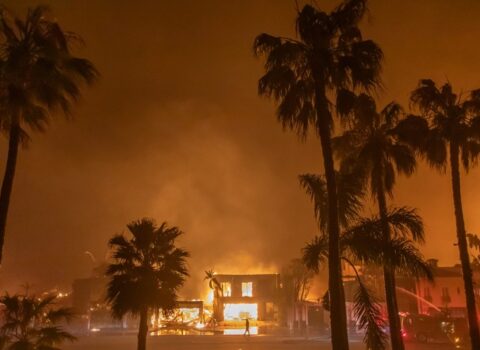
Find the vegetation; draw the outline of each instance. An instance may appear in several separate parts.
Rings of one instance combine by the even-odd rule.
[[[223,292],[222,288],[220,284],[215,276],[215,272],[212,270],[207,270],[206,272],[205,270],[205,275],[204,280],[208,280],[209,288],[213,290],[214,292],[215,298],[219,298],[219,297],[223,296]]]
[[[169,227],[165,222],[157,227],[153,220],[145,218],[131,223],[127,227],[132,237],[128,238],[122,234],[114,236],[109,243],[112,250],[113,261],[107,269],[107,274],[110,278],[107,293],[107,301],[110,303],[113,317],[120,319],[128,313],[139,317],[138,350],[145,350],[148,330],[148,317],[150,312],[161,309],[163,313],[167,314],[175,308],[178,290],[184,283],[185,279],[188,275],[186,260],[189,256],[188,252],[175,246],[175,241],[183,232],[176,227]]]
[[[433,80],[420,80],[418,87],[411,93],[411,102],[420,111],[422,115],[411,115],[399,125],[397,133],[406,141],[416,148],[429,165],[443,173],[447,167],[450,167],[457,240],[463,274],[467,306],[468,318],[472,349],[480,348],[480,337],[471,269],[461,195],[460,172],[461,167],[467,171],[475,164],[480,152],[480,90],[475,90],[464,96],[454,93],[451,85],[447,83],[438,88]]]
[[[312,134],[320,140],[324,175],[304,174],[299,177],[300,183],[312,201],[319,232],[304,248],[302,259],[292,261],[283,272],[287,305],[306,299],[314,272],[328,264],[328,290],[323,300],[330,313],[333,350],[349,350],[341,263],[352,266],[359,286],[354,296],[354,313],[365,332],[364,342],[369,349],[386,349],[388,340],[378,301],[364,276],[357,271],[356,264],[383,271],[391,346],[393,350],[404,350],[397,307],[395,277],[397,272],[414,277],[432,279],[430,267],[416,246],[424,241],[423,221],[414,208],[388,206],[388,198],[393,196],[397,174],[409,176],[416,172],[417,156],[442,173],[450,171],[457,240],[463,275],[472,349],[480,349],[480,335],[469,247],[480,248],[480,237],[466,232],[461,192],[461,170],[468,172],[477,163],[480,152],[480,89],[457,95],[449,83],[439,86],[430,79],[421,80],[410,96],[411,105],[419,115],[407,115],[395,101],[378,110],[374,95],[381,87],[382,50],[375,42],[364,38],[359,26],[367,12],[367,0],[342,0],[331,12],[322,11],[314,2],[298,9],[295,36],[290,38],[262,33],[255,38],[253,48],[255,56],[264,58],[264,71],[258,82],[258,94],[275,100],[277,119],[283,128],[295,132],[302,141]],[[68,118],[85,85],[93,84],[100,74],[91,62],[72,53],[73,45],[83,42],[77,34],[63,30],[44,5],[28,9],[25,17],[17,17],[3,7],[0,11],[0,129],[8,139],[5,171],[0,190],[0,264],[2,260],[8,213],[20,147],[27,145],[33,132],[45,132],[54,115],[60,114]],[[146,350],[149,314],[170,313],[176,306],[178,293],[188,275],[186,263],[189,253],[175,244],[182,231],[165,223],[157,226],[153,220],[145,218],[128,224],[129,237],[119,233],[109,240],[113,260],[105,267],[109,282],[107,296],[113,317],[118,318],[131,314],[139,318],[138,350]],[[54,296],[40,298],[26,294],[1,296],[3,323],[0,327],[0,350],[55,350],[64,342],[76,339],[58,324],[73,317],[70,309],[54,307]],[[215,294],[215,300],[223,296],[222,287],[212,270],[207,270],[204,277]],[[376,206],[376,215],[362,216],[367,193],[371,195]],[[480,256],[473,258],[474,267],[480,268]],[[334,133],[340,123],[343,134]],[[450,297],[442,299],[447,307]]]
[[[66,341],[74,341],[76,338],[61,327],[59,323],[72,320],[73,314],[70,308],[55,307],[55,302],[56,296],[39,297],[26,295],[13,295],[5,294],[0,299],[2,306],[1,311],[2,325],[0,328],[0,350],[57,350],[60,345]]]
[[[383,331],[384,321],[381,317],[380,309],[376,298],[358,273],[352,261],[366,265],[385,266],[388,262],[394,270],[399,270],[405,274],[415,277],[424,277],[432,279],[430,268],[410,238],[423,242],[423,222],[415,210],[403,207],[387,211],[385,217],[380,216],[373,216],[369,218],[362,218],[359,214],[363,192],[358,190],[362,186],[348,185],[347,179],[352,179],[355,184],[358,180],[359,176],[345,175],[341,172],[336,176],[344,180],[337,182],[343,186],[338,186],[339,197],[344,199],[339,205],[340,221],[344,223],[340,242],[341,256],[344,261],[353,267],[357,277],[358,286],[354,302],[355,315],[359,318],[359,325],[366,330],[364,341],[369,349],[384,349],[386,345],[386,335]],[[328,238],[325,234],[321,234],[305,247],[303,253],[303,260],[306,266],[314,271],[318,272],[321,265],[327,264],[329,258],[328,245]],[[315,211],[320,223],[321,219],[328,211],[327,203],[321,199],[325,197],[321,190],[325,188],[324,177],[309,175],[300,175],[300,182],[314,202]],[[390,238],[387,242],[384,238],[384,224],[385,220],[389,228]],[[343,208],[343,204],[349,206],[350,210]]]
[[[9,142],[5,172],[0,192],[0,261],[1,263],[10,198],[12,191],[19,146],[28,142],[30,131],[37,132],[45,131],[52,116],[58,110],[65,115],[70,115],[72,105],[81,95],[80,87],[83,83],[92,84],[99,75],[92,63],[86,59],[75,56],[71,51],[72,44],[80,41],[79,35],[64,31],[55,20],[50,18],[47,6],[38,6],[28,10],[25,19],[14,16],[3,8],[0,13],[0,92],[1,129],[7,135]]]
[[[380,83],[379,77],[383,55],[381,50],[373,41],[364,39],[358,26],[367,10],[366,0],[345,0],[331,12],[327,13],[311,5],[306,5],[298,14],[296,24],[297,38],[286,38],[263,33],[256,37],[254,44],[254,51],[257,56],[262,55],[266,56],[265,67],[265,74],[260,78],[258,86],[260,95],[271,97],[278,103],[277,116],[283,127],[293,130],[303,139],[311,128],[320,139],[326,180],[328,205],[329,267],[329,288],[330,292],[332,341],[333,349],[348,349],[345,302],[343,293],[339,246],[340,233],[338,220],[336,183],[331,142],[331,134],[334,124],[329,96],[334,95],[341,89],[361,89],[368,91],[375,89]]]
[[[282,276],[282,283],[284,292],[288,302],[291,304],[300,301],[306,301],[311,287],[313,276],[312,271],[307,268],[300,259],[293,259],[282,271],[281,278]]]
[[[353,168],[368,186],[372,196],[376,201],[380,218],[383,225],[383,239],[387,248],[391,239],[390,225],[387,220],[387,193],[392,197],[397,172],[408,176],[412,174],[416,167],[415,154],[411,147],[400,141],[394,132],[402,113],[402,108],[397,104],[392,102],[378,112],[375,100],[367,94],[356,94],[344,90],[337,100],[337,109],[342,117],[343,122],[349,127],[347,131],[332,140],[334,152],[341,161],[341,167],[351,172]],[[404,350],[404,345],[401,333],[396,294],[394,265],[388,259],[388,253],[384,266],[385,292],[389,321],[392,350]],[[414,235],[414,239],[420,238]]]

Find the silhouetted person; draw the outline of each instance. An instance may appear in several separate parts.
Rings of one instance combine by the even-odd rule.
[[[250,325],[248,317],[246,320],[245,318],[245,330],[244,335],[245,337],[248,333],[248,336],[250,336]]]

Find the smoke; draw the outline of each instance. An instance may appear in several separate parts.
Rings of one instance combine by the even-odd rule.
[[[102,75],[101,81],[86,93],[75,111],[75,121],[66,123],[57,117],[46,135],[34,135],[31,147],[20,154],[9,218],[4,261],[0,274],[2,288],[12,289],[28,281],[41,290],[57,286],[68,289],[74,278],[88,276],[94,265],[84,251],[90,251],[99,262],[106,255],[108,239],[115,233],[124,232],[126,223],[147,216],[180,227],[185,233],[178,244],[191,252],[190,266],[191,276],[182,292],[184,297],[197,297],[204,292],[203,270],[213,268],[220,273],[251,272],[277,272],[293,258],[299,256],[301,247],[316,234],[311,204],[298,185],[297,174],[321,172],[320,146],[315,138],[303,145],[290,133],[283,133],[275,118],[272,103],[257,96],[257,81],[262,71],[262,63],[252,57],[251,45],[255,36],[263,31],[291,37],[294,30],[295,7],[291,0],[237,1],[143,1],[139,6],[117,1],[50,1],[55,16],[66,29],[80,33],[87,45],[78,52],[94,61]],[[371,1],[371,22],[365,26],[367,36],[378,41],[386,53],[384,77],[386,90],[379,94],[382,104],[394,99],[408,106],[408,94],[420,78],[430,77],[442,83],[447,76],[458,90],[479,87],[475,73],[480,55],[475,39],[480,34],[477,21],[480,5],[470,0],[440,3],[434,0],[415,2]],[[394,203],[419,207],[427,228],[426,256],[439,258],[446,263],[456,263],[455,239],[449,180],[422,166],[412,179],[399,179]],[[476,210],[478,195],[478,170],[474,170],[463,182],[467,229],[477,233],[480,223]],[[36,2],[32,0],[6,1],[7,6],[20,13]],[[1,142],[0,164],[4,164],[7,143]]]

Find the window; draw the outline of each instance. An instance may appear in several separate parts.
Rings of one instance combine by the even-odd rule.
[[[253,283],[251,282],[242,282],[242,297],[252,297],[253,295]]]
[[[432,297],[430,293],[430,289],[427,287],[425,287],[424,290],[424,299],[430,302],[432,302]]]
[[[448,287],[443,287],[442,290],[442,295],[441,300],[442,298],[442,303],[446,305],[445,306],[446,308],[451,301],[451,297],[450,296]]]
[[[232,295],[231,283],[229,282],[222,282],[221,284],[222,292],[224,297],[231,297]]]
[[[224,305],[224,319],[227,321],[244,321],[245,319],[256,320],[258,319],[258,304],[234,304],[228,303]]]

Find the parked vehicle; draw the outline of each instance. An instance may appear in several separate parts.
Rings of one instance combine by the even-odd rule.
[[[444,315],[440,315],[436,316],[420,314],[418,315],[406,313],[400,314],[401,322],[402,334],[405,340],[417,341],[422,343],[431,342],[449,342],[453,344],[458,348],[462,348],[468,332],[466,320],[461,318],[454,318]]]

